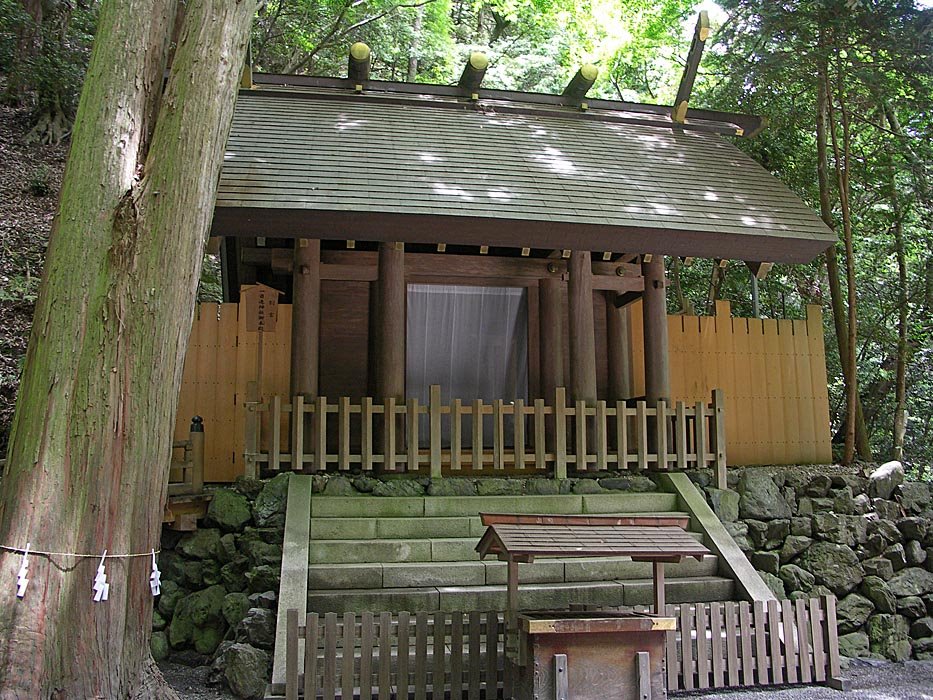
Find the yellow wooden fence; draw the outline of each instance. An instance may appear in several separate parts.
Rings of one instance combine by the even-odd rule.
[[[725,394],[726,454],[730,465],[825,463],[831,461],[829,417],[821,309],[817,306],[808,307],[806,320],[786,320],[731,318],[727,301],[718,303],[716,317],[669,316],[672,401],[706,402],[714,389],[721,388]],[[190,339],[176,421],[176,440],[186,439],[192,415],[202,415],[205,429],[205,482],[230,481],[245,471],[245,406],[249,384],[261,369],[260,396],[289,395],[291,306],[280,304],[277,331],[262,334],[262,364],[259,359],[260,334],[246,331],[245,316],[236,304],[200,304]],[[644,362],[640,304],[631,306],[631,342],[635,396],[644,394]]]

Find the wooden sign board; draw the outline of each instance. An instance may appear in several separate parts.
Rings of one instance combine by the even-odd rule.
[[[243,285],[240,291],[241,303],[245,306],[246,320],[246,330],[253,332],[274,332],[276,328],[278,312],[278,298],[281,292],[263,284]]]

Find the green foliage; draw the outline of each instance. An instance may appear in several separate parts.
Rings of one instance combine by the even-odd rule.
[[[32,196],[40,197],[44,197],[52,194],[52,183],[51,181],[52,175],[47,165],[41,163],[33,172],[27,183],[27,189]]]
[[[209,254],[205,254],[203,258],[201,272],[198,289],[198,301],[205,303],[209,302],[216,303],[223,303],[223,292],[221,276],[221,268],[219,256]]]

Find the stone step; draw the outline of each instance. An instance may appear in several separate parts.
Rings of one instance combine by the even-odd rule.
[[[404,562],[452,562],[479,561],[479,556],[475,549],[478,541],[477,537],[461,538],[417,539],[352,539],[312,540],[309,545],[309,564],[399,563]],[[703,538],[702,533],[688,533],[700,542]]]
[[[575,514],[587,513],[596,514],[621,512],[634,513],[668,512],[677,510],[677,495],[657,492],[635,493],[621,491],[587,495],[518,496],[457,496],[395,497],[351,496],[347,497],[315,496],[311,498],[311,518],[389,518],[475,516],[480,512]]]
[[[353,589],[312,590],[308,595],[308,611],[322,613],[328,612],[403,611],[415,612],[441,610],[449,611],[504,610],[506,605],[506,585],[487,585],[483,586],[446,586],[410,588],[386,588],[369,590]],[[650,605],[652,597],[652,579],[634,579],[590,582],[525,584],[519,588],[519,604],[522,609],[561,609],[573,604],[604,606],[619,606]],[[666,585],[667,601],[671,603],[720,601],[733,599],[734,585],[730,579],[714,576],[697,576],[672,579]]]
[[[308,567],[308,589],[416,588],[444,586],[473,586],[506,584],[506,563],[497,561],[465,561],[459,562],[361,563],[357,564],[313,564]],[[540,559],[532,564],[520,564],[519,579],[522,584],[532,583],[593,582],[650,578],[652,573],[651,563],[635,562],[626,557],[595,558]],[[665,568],[666,577],[670,579],[701,576],[715,576],[718,572],[718,557],[710,555],[699,561],[688,559],[680,564],[668,564]]]
[[[310,540],[407,539],[430,539],[480,537],[486,529],[478,516],[424,516],[422,517],[340,517],[312,518],[310,522]],[[661,516],[673,516],[690,517],[687,513],[676,511],[668,511],[651,514]],[[605,513],[614,516],[637,515],[641,513],[621,512]]]

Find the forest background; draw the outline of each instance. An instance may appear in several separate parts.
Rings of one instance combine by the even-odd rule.
[[[837,248],[808,265],[775,266],[760,286],[759,315],[769,318],[802,317],[806,303],[824,305],[832,430],[839,460],[900,458],[917,475],[933,478],[933,159],[933,4],[901,0],[722,0],[718,3],[677,0],[280,0],[266,2],[255,17],[251,44],[254,71],[343,76],[349,43],[362,40],[373,48],[372,78],[454,84],[469,51],[482,50],[491,58],[484,86],[538,92],[558,93],[583,62],[596,63],[601,73],[590,95],[631,101],[672,104],[699,9],[709,11],[712,29],[690,106],[766,115],[771,123],[759,136],[736,143],[808,202],[840,234]],[[0,0],[0,403],[0,453],[4,453],[68,137],[95,30],[97,0]],[[738,260],[724,268],[709,260],[684,261],[668,259],[670,313],[710,313],[715,299],[729,299],[737,315],[753,316],[751,272]],[[208,255],[199,291],[203,301],[219,301],[219,263]]]

